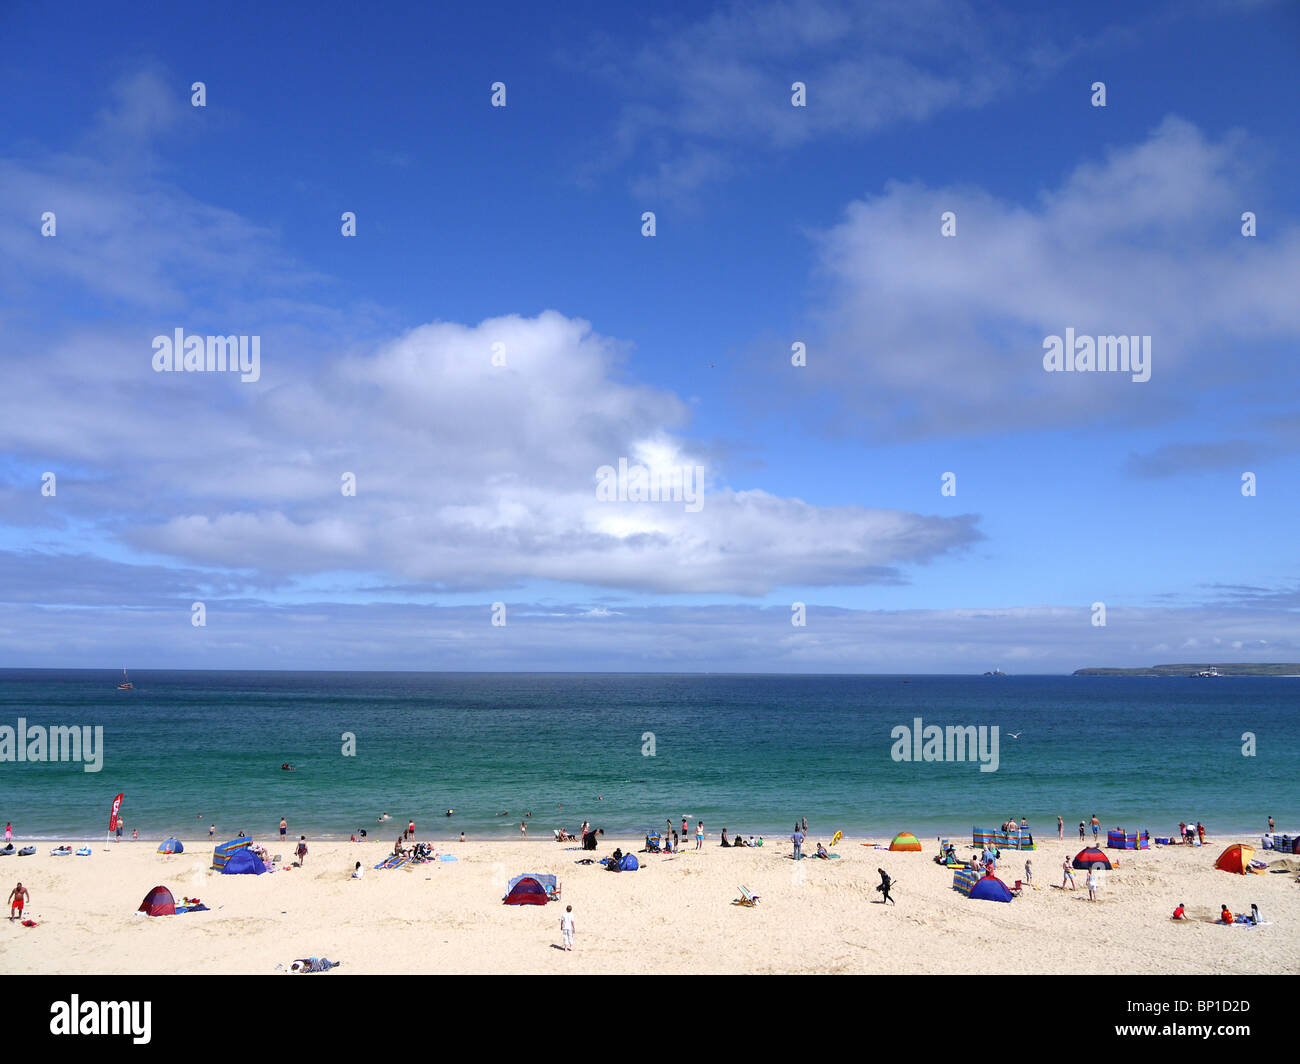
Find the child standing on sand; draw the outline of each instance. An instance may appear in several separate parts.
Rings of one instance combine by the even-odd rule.
[[[563,948],[567,951],[573,950],[573,941],[575,930],[575,926],[574,919],[572,915],[572,905],[568,905],[560,923],[564,942]]]
[[[1034,889],[1033,873],[1031,860],[1027,860],[1025,864],[1025,883],[1030,889]]]
[[[1062,862],[1063,876],[1061,889],[1064,889],[1067,882],[1069,883],[1071,891],[1077,889],[1068,856]]]
[[[697,823],[696,836],[696,850],[699,851],[703,849],[704,831],[704,826],[702,820]]]
[[[1090,867],[1088,871],[1088,875],[1086,880],[1086,884],[1090,901],[1096,902],[1097,898],[1096,894],[1097,882],[1094,868]]]

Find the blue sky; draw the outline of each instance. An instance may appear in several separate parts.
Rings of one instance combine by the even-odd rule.
[[[352,10],[341,4],[199,7],[6,4],[0,114],[0,353],[8,384],[0,401],[0,666],[583,669],[1056,672],[1091,664],[1300,659],[1295,345],[1300,334],[1297,103],[1300,8],[1269,2],[1136,4],[1118,11],[925,0],[911,3],[496,7],[484,11]],[[1042,340],[1065,332],[1151,336],[1151,375],[1045,373]],[[175,331],[260,337],[260,376],[154,372],[152,340]],[[597,501],[596,470],[623,457],[658,470],[704,469],[704,505]],[[340,235],[342,211],[356,212],[357,236]],[[807,603],[807,626],[789,624],[793,602]],[[956,212],[956,236],[940,236],[942,212]],[[793,342],[807,344],[807,366],[791,366]],[[791,106],[793,82],[806,84],[807,106]]]

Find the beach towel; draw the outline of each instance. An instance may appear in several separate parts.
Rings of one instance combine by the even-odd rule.
[[[454,862],[458,860],[457,856],[450,854],[444,854],[440,856],[439,860],[443,862]]]
[[[90,856],[92,852],[91,848],[87,847],[82,848],[77,850],[75,855],[82,856]]]
[[[175,908],[175,913],[178,915],[194,912],[205,911],[209,911],[209,907],[200,903],[188,906],[179,906]]]

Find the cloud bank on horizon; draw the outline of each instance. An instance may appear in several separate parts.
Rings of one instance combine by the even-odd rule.
[[[1276,104],[1243,111],[1263,58],[1223,69],[1218,106],[1193,87],[1156,97],[1150,90],[1207,47],[1170,31],[1166,57],[1120,25],[1068,25],[1052,32],[1013,7],[986,16],[957,1],[719,7],[687,20],[612,16],[607,26],[556,28],[554,49],[525,50],[522,42],[485,75],[491,28],[465,14],[466,47],[443,77],[479,87],[448,105],[437,151],[495,155],[494,176],[437,172],[473,215],[385,213],[385,202],[436,176],[420,167],[426,145],[417,134],[321,144],[311,167],[283,140],[293,129],[250,106],[302,73],[267,69],[248,51],[239,99],[206,62],[178,65],[172,51],[128,69],[93,64],[0,149],[0,665],[1052,672],[1213,654],[1217,660],[1287,660],[1296,657],[1295,560],[1284,549],[1297,507],[1293,352],[1300,336],[1300,223],[1285,175],[1295,167],[1296,135]],[[1044,350],[1051,336],[1149,339],[1149,380],[1112,372],[1046,372]],[[158,371],[157,348],[177,334],[198,344],[197,369],[227,337],[255,338],[256,373]],[[1228,56],[1237,30],[1297,29],[1294,15],[1274,4],[1200,8],[1199,20],[1226,38],[1207,54]],[[703,253],[697,239],[724,250],[743,238],[735,268],[686,285]],[[558,246],[550,232],[507,219],[569,210],[587,220]],[[558,107],[591,151],[588,164],[553,157]],[[789,278],[787,295],[745,300],[763,268]],[[389,99],[398,130],[418,128],[421,100]],[[1118,73],[1130,53],[1147,54],[1151,85]],[[352,72],[400,67],[401,55],[352,57]],[[1051,153],[998,147],[1054,132]],[[298,102],[317,115],[344,89],[323,81],[318,100]],[[493,113],[488,86],[509,86],[505,115]],[[185,40],[196,28],[179,16],[160,32]],[[1096,107],[1092,83],[1112,79],[1106,107]],[[260,166],[266,192],[249,187],[247,164]],[[657,213],[655,236],[642,235],[643,208]],[[792,104],[790,82],[806,84],[805,106]],[[611,254],[601,233],[629,229]],[[574,252],[583,262],[567,271],[552,262]],[[201,66],[206,106],[191,101]]]

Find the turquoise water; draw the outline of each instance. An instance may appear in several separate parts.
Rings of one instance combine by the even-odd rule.
[[[145,838],[206,835],[211,822],[221,835],[269,836],[284,814],[294,834],[343,838],[359,826],[386,842],[413,816],[422,837],[517,838],[525,811],[532,838],[590,820],[611,834],[635,834],[688,814],[716,830],[787,835],[796,817],[807,817],[812,833],[956,835],[1025,815],[1035,833],[1055,835],[1056,813],[1065,817],[1068,839],[1094,811],[1104,825],[1171,833],[1180,819],[1201,819],[1212,832],[1262,832],[1271,813],[1280,830],[1300,831],[1296,757],[1300,745],[1300,680],[1029,677],[772,676],[214,672],[133,672],[134,692],[115,690],[120,674],[104,671],[0,670],[0,725],[103,725],[104,768],[93,774],[72,763],[0,763],[0,820],[11,820],[19,837],[102,838],[113,796],[124,791],[123,818]],[[891,759],[891,730],[920,717],[927,724],[1000,726],[999,769],[981,773],[978,763],[905,763]],[[344,731],[356,735],[356,757],[341,756]],[[1257,757],[1243,757],[1241,735],[1256,735]],[[655,757],[642,754],[644,732],[655,734]]]

